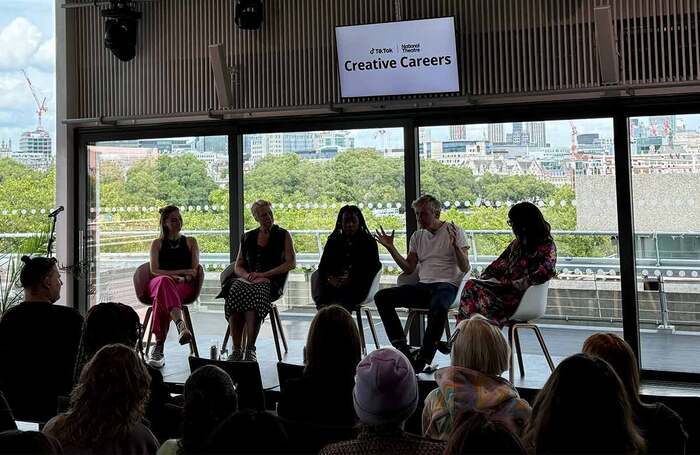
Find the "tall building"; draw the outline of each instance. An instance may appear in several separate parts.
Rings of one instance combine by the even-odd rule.
[[[528,138],[528,143],[526,144],[521,143],[521,145],[526,145],[528,144],[540,147],[546,146],[545,122],[529,122],[524,125],[526,125],[526,130]]]
[[[466,130],[466,125],[449,125],[449,140],[465,140],[467,135]]]
[[[522,144],[524,134],[522,122],[516,122],[512,124],[511,144],[520,145]]]
[[[47,169],[52,160],[52,140],[48,131],[41,127],[37,127],[37,129],[32,131],[26,131],[20,136],[19,147],[19,151],[13,154],[13,158],[21,162],[30,167],[38,169]]]
[[[489,142],[496,144],[501,144],[505,142],[506,138],[504,132],[504,128],[502,123],[497,123],[493,124],[488,124],[487,131],[487,138]]]

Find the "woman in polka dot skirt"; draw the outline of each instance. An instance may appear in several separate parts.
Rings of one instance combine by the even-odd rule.
[[[252,213],[260,227],[243,234],[235,265],[235,277],[225,283],[219,295],[225,298],[225,317],[228,322],[233,345],[233,350],[228,360],[242,360],[257,361],[255,344],[262,322],[269,312],[274,301],[281,297],[287,273],[295,267],[295,253],[291,236],[287,231],[274,224],[274,220],[271,205],[268,201],[259,200],[251,206]],[[242,344],[244,329],[246,337],[246,349],[243,353]]]

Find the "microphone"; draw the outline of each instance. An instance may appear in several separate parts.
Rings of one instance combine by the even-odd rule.
[[[50,211],[48,215],[48,217],[54,217],[58,215],[58,213],[62,212],[64,210],[64,206],[58,206]]]

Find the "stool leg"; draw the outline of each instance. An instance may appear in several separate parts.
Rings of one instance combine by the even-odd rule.
[[[371,311],[369,308],[365,308],[364,310],[368,321],[375,345],[375,348],[378,349],[380,348],[378,337],[376,331],[376,329],[373,322]]]
[[[362,321],[361,309],[358,305],[355,312],[356,314],[357,326],[361,343],[361,348],[363,357],[367,355],[367,350]]]
[[[554,370],[554,365],[551,357],[540,330],[537,325],[532,324],[531,327],[535,333],[550,368],[550,372]]]
[[[183,305],[182,307],[184,318],[185,316],[185,321],[192,335],[192,339],[190,345],[191,352],[195,357],[199,357],[198,349],[197,347],[195,334],[192,323],[189,310],[187,305]]]
[[[451,338],[451,332],[449,322],[449,314],[448,317],[445,322],[445,328],[446,340],[449,342]]]
[[[279,340],[278,335],[276,320],[274,316],[275,315],[270,315],[270,321],[273,333],[274,343],[275,341],[275,346],[278,358],[278,361],[282,361],[282,357]]]
[[[146,314],[144,319],[143,328],[144,332],[148,326],[149,328],[147,340],[144,356],[148,356],[150,348],[150,344],[152,335],[152,323],[151,318],[152,314],[152,306],[148,306]],[[150,328],[149,326],[149,322],[151,323]]]
[[[406,335],[407,337],[410,330],[415,319],[417,313],[411,310],[409,310],[409,312],[404,330],[405,337]]]
[[[279,333],[281,337],[284,348],[285,353],[289,352],[288,351],[288,347],[286,338],[283,327],[281,322],[281,318],[277,307],[276,304],[273,308],[274,313],[276,320],[277,326],[279,330]]]
[[[508,326],[508,342],[510,350],[509,357],[509,380],[512,385],[514,381],[514,363],[513,340],[513,325]]]
[[[227,347],[228,342],[230,334],[230,328],[227,323],[226,331],[224,335],[222,345],[221,347],[221,351],[225,350]]]
[[[521,377],[525,377],[525,372],[520,341],[519,339],[519,335],[517,330],[518,328],[517,324],[513,326],[513,332],[518,363]]]

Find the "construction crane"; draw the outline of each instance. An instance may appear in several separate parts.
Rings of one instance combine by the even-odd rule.
[[[43,128],[42,123],[42,117],[48,110],[46,103],[46,97],[44,97],[42,101],[39,100],[39,96],[28,75],[23,68],[22,72],[28,84],[30,90],[34,98],[37,108],[38,127],[39,129]]]
[[[577,129],[573,121],[569,121],[569,122],[571,129],[571,149],[570,147],[572,161],[574,161],[578,158],[577,143],[577,136],[578,134]]]

